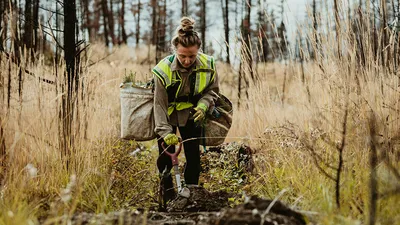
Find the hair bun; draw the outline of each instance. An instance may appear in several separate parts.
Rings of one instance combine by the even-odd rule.
[[[191,18],[187,17],[183,17],[180,22],[181,24],[178,29],[178,32],[179,36],[193,35],[194,31],[194,27],[195,21]]]

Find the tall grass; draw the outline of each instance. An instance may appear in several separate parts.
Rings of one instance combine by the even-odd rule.
[[[304,48],[304,68],[292,55],[286,63],[267,63],[255,65],[260,80],[255,84],[249,83],[248,98],[237,99],[237,77],[229,66],[219,62],[217,66],[221,83],[221,91],[236,103],[241,100],[241,108],[235,108],[234,122],[226,141],[243,141],[254,149],[256,171],[249,184],[244,189],[249,194],[257,194],[272,199],[284,191],[280,199],[312,215],[316,215],[320,224],[350,224],[366,221],[369,207],[369,170],[368,157],[371,137],[369,126],[371,112],[376,116],[377,147],[381,156],[385,153],[391,166],[398,170],[400,166],[398,162],[400,127],[399,78],[393,70],[388,70],[375,60],[366,36],[366,66],[359,66],[354,38],[349,30],[342,29],[343,57],[337,57],[334,33],[322,36],[316,59],[312,61]],[[5,143],[7,154],[6,166],[2,168],[3,178],[0,199],[0,224],[12,224],[37,223],[39,219],[48,218],[47,222],[58,221],[61,216],[81,211],[104,212],[132,207],[153,207],[155,203],[157,180],[155,165],[156,150],[152,149],[154,142],[140,143],[147,149],[141,157],[132,157],[128,154],[140,147],[135,143],[122,143],[118,140],[120,120],[119,92],[118,87],[125,73],[136,72],[136,79],[144,81],[150,78],[150,68],[156,63],[146,58],[152,51],[147,48],[139,49],[118,46],[110,55],[102,45],[92,45],[84,65],[90,65],[81,74],[82,81],[85,85],[84,102],[78,110],[85,126],[76,143],[79,147],[72,153],[73,165],[68,169],[64,166],[58,147],[58,105],[62,93],[56,92],[56,85],[44,83],[29,75],[24,75],[22,101],[18,100],[17,79],[18,67],[8,60],[1,60],[0,69],[4,81],[2,87],[6,94],[9,69],[11,73],[11,103],[8,109],[4,103],[2,109],[2,126],[5,132]],[[382,224],[393,224],[400,219],[399,203],[399,192],[380,198],[378,202],[378,222]],[[338,159],[337,145],[343,138],[343,117],[347,108],[348,112],[346,140],[343,152],[343,169],[340,184],[340,210],[335,203],[335,183],[326,175],[335,176],[336,171],[328,166],[337,167]],[[381,159],[377,168],[379,193],[394,191],[400,184],[390,166]],[[47,66],[43,57],[34,64],[27,63],[26,69],[43,78],[55,80],[54,66]],[[318,46],[312,38],[314,31],[306,27],[301,29],[303,38],[307,38],[313,46]],[[317,154],[321,157],[316,160],[313,154]]]

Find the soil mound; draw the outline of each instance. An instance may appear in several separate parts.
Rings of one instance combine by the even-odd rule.
[[[218,211],[224,207],[228,207],[229,203],[228,199],[234,195],[228,193],[224,191],[212,192],[207,191],[206,189],[200,186],[189,186],[190,194],[189,198],[187,198],[180,196],[168,203],[167,208],[167,212],[195,212],[204,211],[202,212]]]

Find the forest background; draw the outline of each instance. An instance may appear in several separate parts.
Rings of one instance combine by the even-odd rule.
[[[188,15],[194,18],[204,44],[203,52],[216,56],[222,92],[232,100],[235,106],[234,122],[226,141],[248,144],[253,149],[255,170],[245,183],[231,174],[231,169],[227,163],[203,178],[209,190],[226,190],[238,193],[255,194],[272,199],[277,197],[323,224],[396,224],[400,219],[398,203],[400,199],[400,76],[398,72],[399,52],[399,0],[348,1],[332,0],[303,2],[309,4],[304,19],[295,24],[288,24],[294,17],[286,12],[291,10],[287,1],[174,1],[82,0],[76,1],[0,0],[0,94],[1,106],[0,119],[0,224],[56,223],[79,212],[105,213],[122,209],[152,208],[156,203],[158,176],[155,167],[156,154],[154,142],[124,142],[119,139],[120,123],[119,86],[126,74],[134,73],[138,82],[146,82],[151,78],[150,70],[158,60],[171,53],[169,40],[181,16]],[[222,38],[218,37],[213,27],[220,27]],[[244,199],[238,198],[232,202],[239,203]]]

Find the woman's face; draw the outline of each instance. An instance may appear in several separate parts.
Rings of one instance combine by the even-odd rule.
[[[184,68],[188,68],[191,66],[192,66],[196,59],[197,53],[198,55],[199,47],[196,45],[188,47],[185,47],[180,44],[178,44],[177,47],[176,52],[178,60],[180,63]]]

